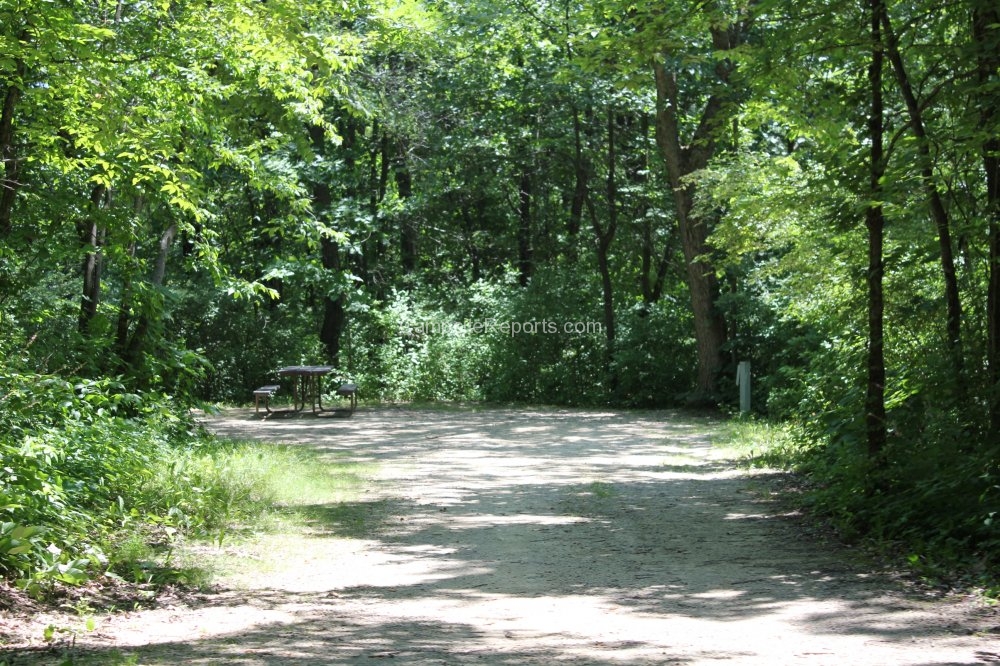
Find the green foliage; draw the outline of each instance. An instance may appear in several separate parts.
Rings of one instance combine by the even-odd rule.
[[[129,503],[151,464],[187,427],[166,399],[156,395],[142,396],[124,391],[121,384],[108,380],[67,380],[52,376],[25,375],[5,372],[0,377],[0,510],[3,514],[0,569],[32,588],[46,581],[81,582],[107,562],[100,546],[102,536],[113,527],[109,508]]]
[[[625,312],[619,317],[620,327],[613,367],[618,381],[614,402],[631,407],[657,407],[681,404],[689,391],[695,370],[694,340],[691,336],[690,312],[674,298],[666,298],[651,306],[640,304]]]
[[[387,400],[479,400],[583,405],[616,403],[638,406],[676,404],[687,389],[693,364],[685,311],[670,301],[625,313],[613,371],[622,379],[615,389],[603,371],[606,342],[593,284],[579,283],[549,270],[536,275],[527,289],[481,281],[470,287],[465,302],[455,304],[432,289],[395,293],[388,302],[355,307],[347,356],[349,373],[364,389],[366,397]]]
[[[961,429],[958,414],[931,414],[920,419],[906,434],[897,430],[887,453],[888,464],[882,469],[873,465],[867,454],[863,434],[833,423],[826,432],[817,432],[814,426],[741,419],[730,421],[718,443],[737,452],[748,466],[794,470],[799,478],[800,491],[790,497],[836,528],[845,540],[863,543],[903,566],[908,566],[932,582],[956,582],[956,576],[969,585],[995,587],[1000,539],[994,520],[1000,513],[1000,469],[996,466],[997,446],[983,446]],[[891,413],[895,423],[906,423],[915,406],[899,406]]]
[[[773,420],[765,420],[751,416],[742,416],[727,421],[723,430],[713,444],[734,453],[746,466],[779,469],[787,469],[793,466],[802,448],[805,439],[801,429],[790,423]]]
[[[351,376],[363,387],[367,398],[395,400],[474,400],[482,398],[482,380],[486,371],[485,360],[488,347],[488,336],[474,329],[470,321],[438,301],[405,292],[396,292],[387,303],[356,308],[358,322],[351,332],[351,347],[349,353]]]
[[[181,536],[208,537],[220,542],[230,533],[275,506],[291,473],[309,474],[315,466],[293,451],[276,447],[223,442],[199,435],[184,413],[162,395],[127,393],[120,384],[108,380],[71,382],[52,376],[27,376],[8,372],[0,376],[0,538],[0,573],[17,580],[32,593],[42,594],[55,583],[77,584],[108,571],[140,583],[184,582],[197,585],[204,575],[196,570],[171,566],[170,555],[174,540]]]
[[[157,461],[137,493],[135,508],[149,515],[161,517],[163,523],[191,534],[214,537],[221,543],[227,531],[271,507],[275,502],[277,490],[272,480],[280,468],[289,463],[288,456],[273,453],[259,445],[241,444],[202,439]]]
[[[0,5],[0,454],[0,565],[10,577],[71,580],[103,566],[99,549],[114,525],[136,525],[136,545],[186,530],[218,536],[274,498],[239,470],[236,453],[189,447],[191,422],[181,411],[203,399],[240,403],[285,364],[332,362],[372,400],[487,400],[590,405],[659,406],[683,400],[696,376],[689,234],[711,229],[708,246],[697,248],[722,293],[694,295],[726,323],[716,392],[725,407],[736,403],[735,363],[751,360],[756,411],[794,422],[801,444],[773,446],[755,461],[791,460],[814,480],[813,504],[850,532],[882,537],[929,567],[932,553],[987,553],[996,546],[998,396],[990,256],[999,210],[988,167],[1000,129],[995,78],[998,25],[987,2],[887,4],[902,58],[916,89],[927,139],[915,137],[896,78],[884,73],[888,148],[879,204],[885,209],[885,391],[890,445],[873,460],[866,447],[866,211],[870,205],[867,67],[871,51],[860,6],[821,4],[805,14],[774,2],[641,4],[604,0],[583,7],[497,2],[375,3],[224,0],[193,5],[25,2]],[[947,338],[943,258],[926,185],[941,195],[954,240],[963,339],[953,349]],[[705,225],[681,237],[671,165],[695,197],[689,216]],[[119,543],[122,563],[150,559],[127,538]],[[661,148],[668,135],[697,138],[672,157]],[[722,48],[736,22],[745,23],[738,49]],[[661,63],[674,78],[656,85],[650,63]],[[693,174],[672,159],[699,163]],[[930,174],[921,150],[933,148]]]
[[[603,325],[599,309],[600,293],[596,281],[572,272],[552,272],[538,272],[527,289],[510,291],[507,298],[482,311],[482,315],[497,325],[491,332],[489,363],[491,374],[484,390],[487,399],[500,402],[523,402],[547,404],[587,405],[607,402],[611,388],[604,370],[605,341]],[[515,332],[513,325],[520,325],[521,331]],[[498,328],[510,323],[511,329]]]
[[[236,404],[245,403],[255,387],[273,382],[278,367],[315,361],[321,354],[313,318],[287,302],[230,299],[223,291],[199,285],[186,292],[177,317],[184,322],[184,333],[187,343],[200,349],[212,370],[199,377],[192,393],[205,400]]]

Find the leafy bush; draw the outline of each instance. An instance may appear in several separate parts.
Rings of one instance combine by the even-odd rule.
[[[489,372],[483,388],[488,400],[569,405],[605,404],[610,401],[613,388],[605,371],[606,349],[598,283],[571,273],[547,269],[537,271],[528,287],[487,292],[491,299],[480,299],[476,321],[497,324],[486,336],[489,345],[488,360]],[[514,324],[521,326],[521,332],[514,331]],[[503,328],[504,323],[512,325],[509,331]]]
[[[212,370],[199,378],[195,394],[206,400],[234,403],[246,403],[253,388],[273,381],[275,371],[279,365],[313,362],[322,356],[317,334],[319,328],[312,318],[304,314],[305,309],[281,302],[233,299],[222,290],[203,288],[189,292],[181,302],[181,314],[186,342],[190,347],[201,350]]]
[[[869,457],[861,426],[834,422],[832,412],[826,429],[817,429],[813,423],[762,424],[754,421],[735,422],[729,432],[730,445],[742,450],[749,463],[796,470],[803,483],[799,499],[811,512],[832,524],[846,541],[860,541],[935,580],[953,580],[961,574],[967,582],[1000,591],[1000,531],[996,528],[1000,509],[1000,447],[976,439],[960,427],[957,414],[929,414],[923,418],[924,430],[895,434],[889,441],[883,465],[877,467]],[[895,422],[906,422],[906,404],[889,416]]]
[[[653,407],[681,403],[693,380],[696,356],[689,312],[672,299],[666,299],[652,306],[641,305],[631,309],[619,318],[620,326],[615,363],[615,370],[618,381],[617,402],[632,407]]]
[[[142,396],[125,391],[119,383],[109,380],[68,380],[52,376],[29,375],[6,372],[0,376],[0,529],[0,571],[35,586],[44,581],[80,582],[88,576],[86,572],[107,562],[100,545],[115,526],[115,508],[132,504],[151,464],[168,452],[171,442],[187,435],[190,424],[181,419],[166,398],[152,394]]]
[[[356,307],[348,355],[350,375],[360,384],[368,398],[395,400],[473,400],[481,398],[481,384],[485,371],[484,362],[486,350],[483,337],[472,330],[458,312],[450,311],[426,295],[416,295],[405,292],[394,292],[385,303],[375,303],[368,307]]]
[[[462,301],[456,301],[453,293],[430,288],[392,293],[385,302],[355,303],[347,353],[349,375],[358,381],[368,398],[396,400],[480,400],[574,405],[619,404],[638,406],[676,404],[689,385],[695,364],[688,312],[671,301],[619,314],[618,341],[612,367],[607,374],[607,346],[601,310],[599,285],[552,270],[539,270],[527,288],[513,282],[477,282],[466,289]]]

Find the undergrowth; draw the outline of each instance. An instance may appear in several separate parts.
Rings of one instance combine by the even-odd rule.
[[[37,599],[48,596],[61,586],[73,586],[109,576],[133,585],[156,586],[174,583],[198,586],[207,581],[204,569],[183,564],[175,553],[182,540],[201,539],[220,546],[233,532],[259,530],[270,515],[306,496],[317,503],[335,498],[338,486],[355,482],[344,466],[316,464],[318,453],[286,446],[220,440],[203,432],[183,410],[164,395],[131,393],[113,381],[68,380],[59,378],[7,374],[0,379],[0,575]]]
[[[818,438],[797,425],[750,419],[735,419],[729,422],[719,444],[734,451],[745,466],[783,469],[795,473],[797,492],[790,498],[813,516],[833,526],[843,540],[858,544],[908,570],[929,585],[975,589],[992,598],[1000,598],[1000,476],[994,451],[987,447],[949,446],[939,436],[932,442],[922,438],[891,442],[883,467],[873,468],[861,442],[847,438]]]

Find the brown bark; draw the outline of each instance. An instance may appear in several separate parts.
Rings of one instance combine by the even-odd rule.
[[[716,75],[723,84],[720,91],[710,96],[702,112],[698,128],[687,145],[682,145],[679,120],[677,115],[679,92],[676,77],[660,60],[654,60],[653,65],[657,94],[656,140],[667,169],[668,181],[673,193],[681,246],[685,260],[694,321],[698,366],[695,393],[695,400],[709,400],[715,392],[717,377],[723,365],[722,348],[726,340],[726,325],[723,317],[714,305],[720,290],[715,269],[707,258],[710,249],[707,243],[710,220],[699,217],[693,210],[695,187],[685,177],[706,166],[717,150],[716,133],[729,122],[725,109],[734,93],[729,84],[733,68],[730,62],[721,59],[716,67]],[[712,28],[713,45],[719,52],[738,46],[743,27],[733,27],[728,30]]]
[[[990,386],[989,413],[990,429],[995,442],[1000,431],[1000,131],[997,127],[999,97],[996,93],[984,92],[979,102],[980,115],[979,122],[980,128],[987,136],[982,148],[987,193],[986,212],[988,225],[989,262],[987,304],[987,350],[988,378]],[[991,78],[1000,70],[1000,12],[995,5],[984,4],[973,9],[972,33],[977,49],[977,78],[981,90],[989,90]]]
[[[0,165],[2,169],[0,179],[0,237],[9,234],[12,228],[12,213],[16,197],[17,190],[20,186],[20,163],[14,143],[14,115],[22,94],[22,80],[26,73],[24,61],[18,61],[15,66],[14,80],[9,83],[3,97],[3,105],[0,111]]]
[[[86,250],[82,268],[82,282],[83,284],[78,329],[80,333],[86,334],[98,310],[101,292],[101,275],[103,260],[101,249],[103,231],[97,218],[107,191],[105,185],[98,185],[93,188],[90,198],[90,215],[78,223],[77,228],[81,243]]]
[[[943,201],[934,172],[930,141],[923,118],[923,112],[909,79],[888,12],[884,4],[880,3],[872,7],[880,12],[879,18],[884,37],[882,45],[891,65],[908,113],[911,129],[917,141],[918,154],[921,179],[937,232],[947,311],[946,329],[949,348],[953,356],[955,387],[960,390],[962,386],[962,356],[961,341],[962,310],[951,233],[950,217]]]
[[[868,74],[871,98],[871,107],[868,122],[868,130],[871,143],[869,173],[869,198],[873,203],[866,210],[869,255],[867,276],[868,298],[868,348],[866,404],[866,425],[868,453],[873,460],[879,461],[886,443],[885,404],[884,394],[885,384],[884,342],[883,326],[884,322],[883,265],[884,217],[881,201],[884,160],[883,154],[884,116],[882,90],[883,53],[880,17],[884,11],[884,0],[871,0],[872,19],[871,24],[872,56]]]

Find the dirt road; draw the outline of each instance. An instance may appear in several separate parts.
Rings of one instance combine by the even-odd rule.
[[[765,481],[735,470],[710,443],[715,422],[667,412],[641,413],[547,410],[454,411],[384,409],[359,411],[351,418],[255,419],[236,411],[210,421],[217,433],[321,447],[348,459],[377,463],[370,491],[350,512],[362,522],[348,539],[320,529],[299,553],[247,578],[227,581],[228,589],[194,608],[182,606],[132,613],[101,626],[91,642],[138,656],[139,664],[357,664],[385,658],[408,664],[648,664],[971,665],[1000,660],[999,618],[992,612],[906,593],[901,583],[866,568],[850,551],[822,539],[768,496]]]

